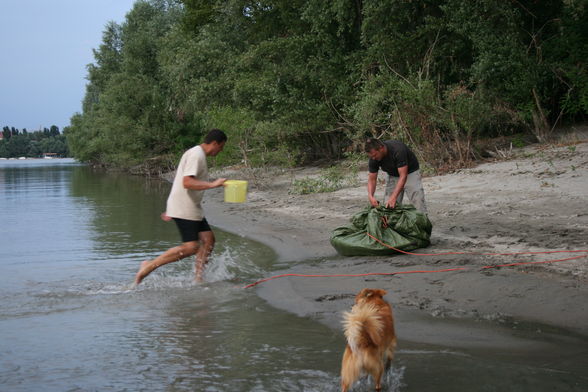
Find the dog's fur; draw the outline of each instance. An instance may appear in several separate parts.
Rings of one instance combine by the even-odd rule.
[[[382,297],[386,294],[386,290],[366,288],[360,291],[355,298],[355,303],[350,312],[345,312],[343,317],[344,331],[348,342],[343,356],[341,374],[341,383],[342,391],[346,392],[359,377],[365,372],[371,375],[374,381],[376,391],[381,391],[381,379],[385,368],[388,368],[393,358],[396,341],[392,308]]]

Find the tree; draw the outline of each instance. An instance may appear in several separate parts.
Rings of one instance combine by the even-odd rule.
[[[182,150],[198,142],[207,127],[224,126],[236,148],[217,160],[224,163],[244,161],[250,164],[289,164],[322,158],[339,159],[345,151],[357,151],[366,136],[402,138],[437,168],[457,161],[465,163],[476,156],[475,139],[532,130],[539,138],[559,122],[583,120],[588,113],[588,56],[586,0],[538,0],[408,1],[386,0],[266,0],[253,2],[245,0],[144,0],[136,2],[122,24],[108,23],[100,46],[94,52],[95,62],[88,66],[88,83],[82,113],[74,114],[66,134],[71,151],[80,159],[126,168],[155,159],[171,163]]]
[[[46,128],[42,131],[34,132],[29,132],[25,129],[21,131],[13,127],[12,128],[4,126],[3,131],[3,135],[11,135],[0,140],[0,157],[9,158],[24,157],[41,157],[43,153],[51,152],[64,157],[70,155],[67,146],[65,136],[59,135],[58,128],[54,126],[52,128],[53,134],[57,130],[57,135],[52,135],[50,130]]]

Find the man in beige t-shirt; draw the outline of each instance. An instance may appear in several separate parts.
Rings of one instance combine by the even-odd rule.
[[[177,261],[189,256],[196,255],[195,276],[196,281],[201,282],[204,268],[208,261],[208,257],[214,247],[215,237],[205,217],[201,204],[203,196],[205,190],[223,186],[226,179],[222,178],[209,182],[206,156],[215,156],[223,150],[227,137],[223,131],[214,128],[206,136],[203,143],[186,151],[181,158],[167,202],[166,212],[161,216],[165,220],[174,220],[180,232],[182,239],[182,244],[168,250],[153,260],[143,261],[135,278],[135,283],[138,284],[153,271],[162,265]]]

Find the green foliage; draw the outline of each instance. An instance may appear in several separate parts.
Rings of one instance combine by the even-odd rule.
[[[585,35],[588,30],[588,0],[574,1],[564,1],[561,17],[553,21],[555,31],[552,39],[545,43],[547,60],[550,64],[556,79],[553,84],[555,93],[551,101],[554,106],[552,111],[557,112],[559,105],[563,113],[567,114],[574,118],[580,118],[588,112],[588,40]]]
[[[155,158],[172,163],[185,149],[199,143],[209,127],[225,129],[230,138],[224,153],[215,158],[215,165],[292,165],[340,158],[346,153],[360,152],[366,136],[401,139],[411,145],[424,165],[441,168],[465,164],[476,158],[475,139],[492,136],[506,136],[531,131],[543,135],[559,122],[583,120],[588,113],[588,39],[587,0],[516,1],[486,0],[461,1],[333,0],[270,0],[254,2],[242,0],[138,0],[121,24],[107,23],[100,46],[94,52],[95,62],[88,66],[88,83],[82,112],[74,115],[66,135],[71,151],[80,160],[127,168]]]
[[[517,148],[521,148],[525,146],[527,144],[524,140],[522,136],[520,134],[518,135],[513,135],[512,141],[511,142],[513,147]]]
[[[54,154],[59,157],[65,157],[69,156],[69,151],[66,142],[65,136],[60,134],[59,128],[54,125],[49,128],[45,128],[41,131],[29,132],[25,129],[21,131],[13,127],[4,126],[2,133],[3,138],[0,141],[0,158],[16,158],[21,157],[40,158],[47,153]]]
[[[347,187],[358,186],[357,168],[350,171],[340,166],[334,166],[323,170],[318,177],[308,177],[293,180],[288,193],[295,194],[307,194],[332,192]]]
[[[240,164],[247,166],[251,166],[250,157],[255,150],[263,146],[258,144],[254,137],[256,122],[253,113],[242,109],[235,109],[228,107],[220,107],[218,108],[212,108],[205,113],[203,122],[205,129],[218,128],[223,129],[227,135],[228,139],[222,154],[219,154],[215,159],[215,163],[221,166]]]
[[[174,1],[153,0],[149,1],[137,1],[121,26],[109,23],[103,37],[103,44],[95,52],[96,64],[89,66],[89,80],[82,114],[74,115],[66,135],[72,152],[79,160],[96,162],[121,168],[127,168],[164,153],[170,153],[185,129],[193,126],[179,121],[169,101],[169,88],[162,80],[158,57],[162,47],[163,38],[180,20],[181,7]]]

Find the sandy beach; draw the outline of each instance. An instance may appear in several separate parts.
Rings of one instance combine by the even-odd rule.
[[[222,202],[222,190],[209,191],[204,205],[209,222],[225,230],[257,240],[272,247],[277,252],[281,269],[272,274],[292,273],[309,274],[357,274],[431,270],[427,273],[360,277],[288,277],[271,280],[250,288],[275,307],[323,322],[333,328],[341,329],[341,313],[352,305],[354,294],[366,286],[388,290],[387,298],[394,306],[400,339],[424,343],[475,346],[509,344],[508,339],[494,339],[491,325],[497,323],[540,330],[553,328],[566,333],[588,335],[588,253],[563,253],[509,256],[454,255],[442,256],[397,255],[386,257],[340,257],[329,242],[332,229],[348,224],[350,217],[367,206],[366,171],[359,172],[360,185],[330,193],[295,195],[288,192],[294,179],[318,175],[317,167],[267,173],[260,185],[251,180],[247,203],[235,204]],[[588,138],[585,132],[551,145],[536,145],[500,152],[501,158],[450,174],[423,178],[432,229],[431,246],[416,252],[435,254],[447,252],[504,253],[568,250],[588,250]],[[500,264],[556,260],[582,255],[586,257],[567,261],[485,269]],[[240,172],[223,172],[216,175],[244,179]],[[458,267],[466,269],[450,272],[433,272]],[[378,185],[377,196],[382,199],[384,186]]]

